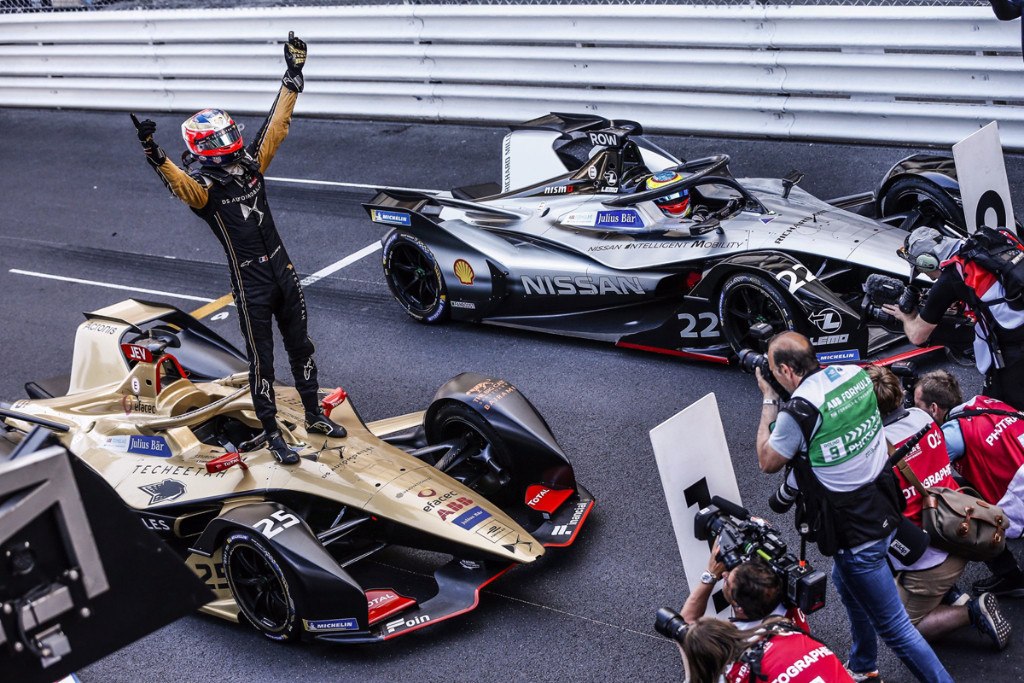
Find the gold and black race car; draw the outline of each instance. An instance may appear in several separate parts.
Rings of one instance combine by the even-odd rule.
[[[303,409],[294,388],[276,386],[279,429],[301,456],[299,465],[280,465],[269,452],[248,391],[245,357],[232,345],[192,317],[170,306],[128,300],[87,315],[77,332],[70,377],[26,384],[29,397],[1,410],[9,440],[17,441],[38,425],[50,429],[73,454],[110,484],[143,524],[165,539],[217,595],[202,611],[233,621],[247,621],[273,640],[310,639],[335,642],[376,642],[406,634],[475,608],[480,589],[514,566],[536,562],[550,548],[572,545],[592,508],[594,498],[576,482],[572,467],[541,416],[512,383],[466,372],[441,386],[427,410],[366,424],[341,388],[325,393],[322,403],[332,419],[346,426],[348,437],[331,439],[304,431]]]

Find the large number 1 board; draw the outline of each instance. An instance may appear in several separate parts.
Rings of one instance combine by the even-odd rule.
[[[687,581],[691,591],[698,582],[700,574],[706,569],[710,555],[710,543],[695,539],[693,521],[698,510],[709,504],[713,496],[720,496],[738,504],[742,504],[715,396],[712,392],[649,431]],[[706,611],[707,616],[719,616],[729,608],[718,584]]]

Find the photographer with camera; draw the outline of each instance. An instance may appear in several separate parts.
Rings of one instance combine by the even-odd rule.
[[[805,336],[795,332],[784,332],[771,339],[766,356],[767,370],[793,398],[780,407],[779,395],[759,365],[755,374],[764,397],[756,444],[761,471],[772,473],[790,465],[798,483],[796,523],[798,530],[806,524],[808,540],[816,542],[823,554],[835,556],[832,578],[850,618],[853,643],[848,666],[856,681],[877,678],[877,633],[919,680],[933,683],[952,680],[926,641],[912,625],[902,605],[886,561],[888,547],[902,515],[904,501],[892,472],[887,468],[888,452],[871,380],[863,370],[853,365],[835,365],[820,369],[813,347]]]
[[[749,683],[784,680],[790,683],[814,683],[820,681],[839,683],[853,680],[830,649],[781,618],[770,619],[757,628],[742,630],[732,623],[711,618],[703,618],[691,624],[684,623],[681,617],[670,610],[663,608],[658,610],[655,627],[659,633],[675,640],[680,649],[687,683],[718,683],[724,679],[728,683]]]
[[[928,537],[921,529],[923,497],[909,479],[914,478],[926,488],[935,487],[960,488],[952,476],[950,461],[942,431],[929,414],[917,407],[904,408],[904,390],[898,377],[888,368],[870,365],[864,368],[872,381],[883,423],[883,431],[890,446],[897,449],[914,439],[912,450],[893,468],[907,502],[904,516],[912,526],[906,534],[902,526],[897,534],[898,549],[890,548],[890,560],[897,573],[896,582],[899,595],[911,621],[926,639],[931,640],[970,624],[992,640],[998,650],[1005,648],[1009,641],[1011,626],[1001,613],[996,595],[984,593],[961,604],[942,604],[947,593],[955,587],[967,564],[966,559],[927,545]],[[924,546],[910,553],[917,544],[914,538]]]
[[[921,227],[911,232],[899,254],[912,264],[915,273],[920,272],[935,280],[923,307],[918,311],[892,304],[882,305],[882,310],[902,322],[905,334],[912,343],[921,345],[928,341],[950,307],[957,302],[964,302],[976,317],[974,328],[974,352],[977,368],[985,377],[985,395],[1015,406],[1024,406],[1024,301],[1020,301],[1020,291],[1009,298],[1002,277],[1020,277],[1015,270],[1019,262],[1019,243],[1004,232],[982,227],[968,240],[946,237],[933,228]]]
[[[728,620],[741,629],[754,628],[770,617],[784,617],[804,632],[809,632],[806,616],[796,604],[787,608],[783,601],[784,595],[782,577],[760,558],[745,560],[730,571],[720,557],[719,543],[717,539],[711,551],[707,570],[701,575],[699,584],[693,589],[682,607],[681,614],[687,624],[695,623],[705,614],[709,600],[719,580],[724,580],[722,591],[732,610],[732,615]]]
[[[1010,525],[1006,533],[1007,539],[1024,537],[1024,443],[1024,421],[1019,418],[1020,413],[1006,403],[984,396],[977,396],[964,403],[958,379],[945,370],[935,370],[920,377],[914,391],[914,403],[940,424],[946,441],[948,456],[952,466],[983,499],[1002,508]],[[973,590],[1008,597],[1024,597],[1024,575],[1008,545],[1002,553],[986,563],[993,575],[974,584]]]

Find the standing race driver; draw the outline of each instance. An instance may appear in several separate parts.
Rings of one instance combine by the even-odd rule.
[[[301,72],[308,53],[304,42],[290,34],[284,50],[287,67],[279,93],[264,124],[248,146],[244,146],[239,127],[227,113],[218,109],[204,109],[182,123],[182,134],[188,148],[186,167],[198,160],[200,168],[186,172],[168,160],[166,154],[152,139],[157,126],[152,120],[135,121],[138,136],[148,160],[171,191],[209,225],[226,251],[234,297],[249,361],[249,380],[255,411],[264,428],[268,447],[278,461],[295,465],[300,457],[288,447],[277,427],[274,382],[272,317],[277,319],[306,418],[307,430],[331,437],[345,437],[346,430],[325,416],[318,401],[317,369],[313,358],[314,346],[307,334],[307,312],[299,279],[279,235],[267,201],[263,175],[288,132],[294,104],[305,83]]]

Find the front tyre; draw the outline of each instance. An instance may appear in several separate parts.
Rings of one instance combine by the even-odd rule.
[[[442,322],[448,318],[449,312],[447,292],[439,264],[431,251],[422,241],[406,233],[395,231],[386,239],[383,249],[383,266],[385,278],[392,293],[409,315],[417,321],[429,324]]]
[[[432,427],[429,431],[438,442],[449,445],[449,450],[433,465],[445,473],[495,502],[504,502],[512,497],[511,485],[514,479],[511,452],[507,444],[486,419],[473,409],[461,403],[452,401],[441,405],[434,415]]]
[[[223,553],[224,570],[233,596],[245,619],[268,638],[278,641],[290,641],[298,636],[298,620],[289,582],[275,554],[257,533],[239,530],[229,535],[224,544]]]
[[[775,333],[796,329],[795,318],[791,305],[775,285],[764,277],[748,273],[737,273],[730,276],[721,287],[719,298],[719,315],[725,340],[729,343],[734,352],[738,352],[742,349],[757,349],[757,342],[751,334],[750,329],[754,324],[765,323],[769,324]]]
[[[927,179],[914,176],[904,176],[896,179],[879,200],[879,212],[882,217],[909,213],[917,209],[920,213],[920,217],[910,229],[927,225],[953,237],[964,237],[966,232],[963,210],[942,188]]]

